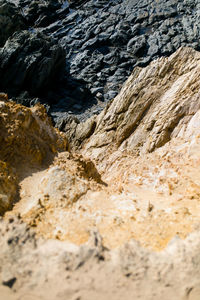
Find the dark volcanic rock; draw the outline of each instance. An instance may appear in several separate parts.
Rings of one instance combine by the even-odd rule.
[[[55,21],[58,17],[58,13],[57,11],[61,8],[62,4],[57,0],[45,0],[47,1],[41,0],[34,1],[26,0],[20,0],[19,3],[20,8],[22,9],[22,13],[27,22],[27,25],[37,27],[45,27],[49,25]],[[69,11],[67,8],[63,13],[65,12],[65,16]]]
[[[1,77],[0,88],[3,90],[8,90],[16,93],[22,90],[27,90],[33,95],[41,92],[46,89],[52,81],[60,76],[61,72],[65,67],[65,51],[51,39],[39,33],[33,33],[28,31],[16,32],[11,38],[10,37],[2,49],[0,49],[0,79]]]
[[[114,0],[110,1],[100,0],[91,0],[89,1],[70,1],[70,5],[74,10],[69,12],[66,16],[57,22],[52,26],[48,26],[42,30],[47,34],[52,35],[66,49],[67,57],[69,64],[68,71],[71,76],[76,79],[85,81],[88,88],[94,93],[94,89],[101,89],[102,98],[109,100],[119,91],[121,85],[130,74],[135,66],[146,66],[150,61],[163,55],[169,55],[182,45],[188,45],[199,50],[199,17],[200,1],[196,0],[187,1],[177,0],[173,1],[169,0],[147,0],[143,1],[135,0]]]
[[[111,100],[119,91],[123,83],[129,76],[136,66],[145,66],[151,61],[161,56],[168,56],[181,46],[190,46],[198,50],[200,49],[200,0],[146,0],[142,1],[136,0],[72,0],[68,1],[62,0],[11,0],[17,3],[23,17],[26,21],[27,29],[36,30],[47,36],[51,37],[66,50],[66,64],[65,79],[62,85],[56,87],[56,106],[51,109],[56,113],[69,111],[80,119],[89,118],[98,108],[98,101]],[[18,57],[15,62],[19,59],[24,47],[22,46],[18,51]],[[46,101],[52,102],[52,92],[50,98],[46,96]],[[49,85],[47,90],[51,90],[53,85]],[[47,72],[45,82],[49,81]],[[0,0],[5,3],[9,2],[6,0]],[[33,88],[36,93],[38,89]],[[93,104],[97,105],[92,109]]]
[[[15,31],[25,28],[25,26],[23,18],[21,14],[20,13],[19,8],[18,8],[12,3],[2,0],[0,0],[0,47],[2,47],[10,35],[11,36]]]
[[[83,4],[87,2],[89,0],[69,0],[69,7],[73,7],[72,8],[78,7]]]

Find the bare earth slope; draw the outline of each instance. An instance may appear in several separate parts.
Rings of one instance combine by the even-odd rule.
[[[53,128],[49,119],[43,106],[37,105],[31,109],[24,107],[13,102],[8,102],[4,94],[0,94],[0,163],[0,215],[9,208],[11,208],[12,203],[18,199],[18,184],[21,179],[32,173],[36,169],[40,169],[48,165],[58,151],[64,151],[67,145],[66,138]]]
[[[62,135],[51,126],[44,112],[40,113],[42,107],[30,109],[8,102],[2,101],[0,116],[5,118],[5,106],[7,110],[9,128],[14,128],[13,148],[5,147],[0,150],[2,165],[12,171],[13,183],[19,199],[11,211],[7,212],[1,221],[0,262],[0,293],[11,299],[88,299],[191,299],[200,299],[200,257],[199,253],[200,237],[200,167],[200,104],[199,89],[200,54],[189,48],[181,48],[169,58],[158,59],[143,69],[137,67],[122,88],[121,92],[100,115],[74,129],[70,148],[75,149],[81,144],[80,148],[75,152],[66,151],[66,141]],[[11,115],[18,109],[33,117],[32,126],[25,128],[23,124],[11,126],[13,121],[17,124],[20,114]],[[30,141],[36,141],[40,155],[32,154]],[[5,145],[13,136],[12,131],[7,131],[7,139],[3,136]],[[11,189],[1,191],[4,197],[11,194]],[[17,149],[13,156],[9,153],[10,149]],[[87,130],[92,123],[93,131]],[[17,130],[24,128],[19,135]],[[23,164],[19,163],[23,156]],[[23,143],[19,143],[21,136]]]

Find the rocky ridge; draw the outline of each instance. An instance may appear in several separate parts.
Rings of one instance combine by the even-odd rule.
[[[199,64],[200,57],[198,52],[188,48],[181,48],[168,58],[161,58],[152,62],[147,68],[135,68],[132,74],[124,85],[119,94],[96,119],[96,126],[93,134],[84,144],[85,153],[94,159],[98,159],[101,153],[103,158],[108,159],[105,153],[109,155],[116,150],[139,154],[151,152],[164,145],[173,138],[188,138],[199,134],[198,130],[199,98],[199,84],[198,80]],[[194,125],[194,129],[190,128],[190,124]]]

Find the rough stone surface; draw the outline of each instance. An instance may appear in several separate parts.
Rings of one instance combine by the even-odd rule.
[[[199,53],[189,48],[182,48],[168,58],[159,59],[143,69],[137,68],[124,85],[120,93],[99,116],[84,123],[71,122],[72,132],[69,149],[73,149],[79,146],[80,155],[67,152],[59,155],[48,168],[44,167],[31,175],[23,178],[20,182],[20,200],[8,215],[20,214],[27,223],[34,227],[37,233],[47,238],[57,238],[79,244],[87,241],[89,229],[95,228],[100,232],[105,246],[109,248],[114,248],[133,238],[137,240],[145,247],[159,251],[165,248],[168,242],[176,235],[184,239],[199,223],[199,197],[200,193],[199,186],[200,174],[196,166],[199,160],[200,141],[199,136],[199,84],[198,80],[200,57]]]
[[[22,90],[29,91],[32,95],[37,94],[45,90],[52,82],[56,80],[65,66],[65,52],[61,47],[57,45],[50,39],[38,33],[32,33],[28,31],[22,31],[14,34],[12,37],[8,39],[3,48],[0,49],[0,78],[1,76],[0,88],[4,90],[8,90],[12,93],[16,93]]]
[[[74,78],[83,81],[96,98],[97,91],[101,91],[101,99],[110,100],[116,96],[125,80],[131,73],[135,66],[145,66],[151,61],[161,56],[169,56],[181,46],[187,45],[199,50],[199,1],[184,1],[180,0],[172,1],[168,0],[164,1],[148,1],[116,0],[114,1],[72,1],[73,10],[69,10],[69,13],[51,26],[42,29],[45,33],[50,35],[57,39],[66,50],[68,64],[67,68],[70,75]],[[82,113],[89,117],[93,112],[89,109],[85,109],[82,105]]]
[[[106,152],[110,156],[111,152],[117,150],[122,151],[126,150],[132,153],[140,154],[152,151],[164,145],[174,137],[184,137],[187,126],[185,125],[197,118],[200,107],[199,96],[199,85],[198,78],[200,53],[190,48],[181,48],[168,58],[161,58],[154,61],[147,68],[136,68],[124,85],[120,93],[96,119],[96,127],[94,133],[89,140],[85,142],[85,151],[90,157],[95,159],[101,157],[106,160],[109,157],[105,155]],[[196,134],[199,134],[197,128]]]
[[[6,299],[77,300],[104,299],[181,300],[198,300],[200,296],[199,284],[200,208],[200,121],[199,82],[200,54],[191,48],[181,48],[170,57],[157,59],[145,68],[135,68],[132,74],[125,83],[120,93],[104,110],[101,114],[81,123],[72,116],[68,123],[60,122],[60,127],[65,127],[71,143],[67,148],[65,135],[52,127],[43,106],[37,105],[31,109],[9,101],[6,94],[0,92],[0,144],[4,146],[0,147],[0,211],[7,210],[6,201],[11,199],[18,188],[18,200],[12,210],[6,212],[0,220],[0,296]],[[140,45],[140,41],[133,40],[129,45]],[[80,152],[72,153],[78,147]]]
[[[17,4],[17,6],[21,8],[21,12],[23,16],[26,21],[26,25],[32,27],[44,27],[48,26],[52,23],[54,23],[57,19],[57,10],[58,10],[62,7],[61,1],[55,0],[48,0],[44,1],[40,0],[35,1],[25,0],[19,0]],[[66,10],[63,10],[63,15],[65,12],[65,14],[69,12],[67,8]]]
[[[123,0],[111,0],[69,1],[49,1],[12,0],[17,6],[26,22],[26,28],[32,31],[40,32],[51,37],[66,50],[66,69],[63,82],[54,89],[49,85],[48,93],[41,101],[51,104],[50,112],[56,124],[61,120],[67,123],[68,117],[74,115],[80,120],[87,119],[95,113],[99,113],[105,105],[104,101],[112,100],[118,93],[124,80],[128,78],[136,66],[146,66],[151,61],[162,56],[168,56],[175,52],[180,46],[189,46],[195,49],[199,50],[199,14],[200,4],[199,0],[186,1],[178,0],[173,1],[169,0],[161,1],[147,0],[143,1]],[[27,96],[22,104],[31,105],[33,99]],[[8,0],[0,0],[7,5]],[[12,84],[8,87],[12,91]]]
[[[21,30],[26,27],[25,26],[25,21],[21,15],[19,7],[18,7],[13,3],[11,3],[7,1],[1,0],[0,3],[0,47],[2,47],[6,41],[15,31]]]

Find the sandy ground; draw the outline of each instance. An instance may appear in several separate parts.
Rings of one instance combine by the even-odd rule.
[[[183,239],[199,225],[200,207],[200,170],[196,167],[199,163],[200,140],[196,139],[194,148],[193,141],[185,143],[179,141],[172,145],[174,141],[151,154],[139,157],[120,156],[103,177],[103,181],[107,183],[107,188],[103,185],[97,185],[92,190],[87,186],[85,192],[69,204],[62,196],[67,193],[70,184],[67,180],[61,188],[57,183],[61,181],[62,172],[60,168],[55,175],[55,164],[44,170],[35,172],[21,181],[20,186],[20,195],[21,199],[15,206],[12,212],[8,212],[7,216],[20,214],[26,222],[34,227],[38,235],[48,238],[54,238],[71,242],[80,245],[88,241],[90,230],[96,230],[102,235],[104,247],[113,249],[122,245],[129,240],[134,239],[140,242],[142,246],[158,251],[163,250],[174,236],[178,236]],[[70,170],[67,160],[65,161],[62,153],[62,164]],[[54,193],[56,194],[56,201],[52,200]],[[48,188],[50,183],[52,190]],[[45,194],[48,189],[48,195]]]

